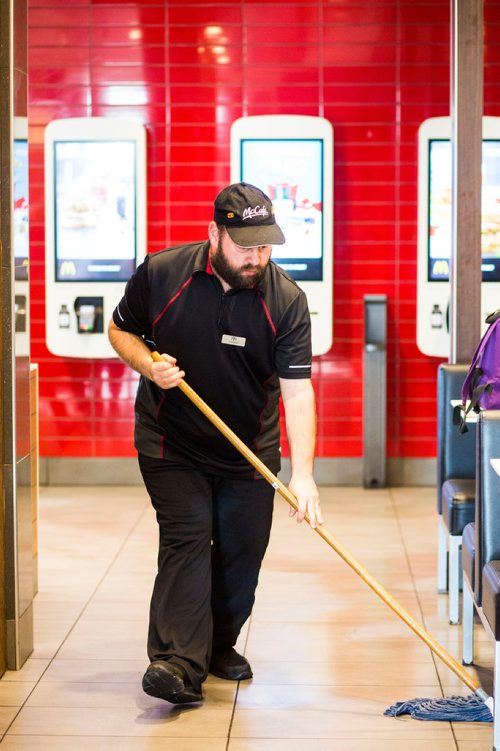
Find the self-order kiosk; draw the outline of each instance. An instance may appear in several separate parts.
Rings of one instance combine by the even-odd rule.
[[[452,187],[451,120],[448,116],[425,120],[419,128],[418,185],[418,285],[417,308],[417,345],[423,354],[441,357],[449,357],[450,349],[449,316],[450,294],[450,263],[452,247],[451,233],[452,229],[451,203]],[[500,117],[483,117],[483,126],[481,203],[482,207],[481,232],[482,274],[482,322],[488,313],[499,307],[500,277]]]
[[[48,349],[55,355],[88,358],[106,358],[116,356],[108,341],[106,329],[113,310],[122,296],[126,282],[146,253],[146,179],[145,128],[135,121],[97,118],[62,119],[50,122],[45,131],[46,324],[46,340]]]
[[[231,182],[244,181],[257,186],[272,198],[277,221],[286,237],[286,244],[273,247],[272,259],[291,275],[306,293],[311,314],[313,355],[320,355],[328,352],[332,345],[333,329],[333,130],[330,122],[323,118],[291,115],[267,115],[241,118],[233,123],[231,130]]]

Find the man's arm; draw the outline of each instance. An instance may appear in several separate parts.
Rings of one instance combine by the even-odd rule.
[[[175,358],[167,354],[161,354],[165,361],[159,363],[152,360],[150,350],[140,337],[121,329],[111,320],[108,327],[108,334],[111,345],[123,361],[129,365],[132,369],[156,383],[160,388],[167,389],[178,386],[179,381],[186,375],[177,367]]]
[[[299,506],[297,514],[297,521],[302,522],[307,512],[312,527],[323,523],[320,506],[319,494],[313,475],[313,469],[316,435],[316,422],[315,399],[314,393],[310,379],[288,379],[280,378],[280,384],[285,413],[287,434],[290,450],[292,471],[289,488],[297,498]],[[290,517],[297,513],[291,508]]]

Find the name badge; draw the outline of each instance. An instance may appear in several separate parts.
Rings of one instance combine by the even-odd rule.
[[[224,344],[241,347],[244,347],[246,343],[246,338],[227,334],[224,334],[221,339],[221,343]]]

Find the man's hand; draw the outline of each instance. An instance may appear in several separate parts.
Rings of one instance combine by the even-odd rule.
[[[301,476],[292,476],[289,486],[289,490],[294,494],[297,499],[299,508],[297,512],[294,508],[290,508],[289,517],[295,516],[298,523],[303,522],[306,512],[309,518],[310,526],[314,529],[318,525],[323,524],[323,520],[321,511],[319,493],[315,481],[311,475],[305,475]]]
[[[176,364],[176,359],[168,354],[162,353],[163,362],[151,361],[149,378],[158,386],[163,389],[170,389],[178,386],[180,381],[184,378],[185,374]]]

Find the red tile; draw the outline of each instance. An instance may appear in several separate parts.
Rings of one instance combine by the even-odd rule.
[[[336,103],[349,104],[355,104],[365,100],[372,103],[387,104],[395,104],[397,92],[395,85],[370,84],[370,83],[354,85],[347,83],[340,84],[329,84],[325,86],[325,102],[332,104]]]
[[[130,64],[131,65],[143,65],[145,68],[150,65],[161,65],[165,64],[165,50],[164,45],[160,44],[153,46],[140,46],[132,47],[127,45],[117,46],[90,47],[90,62],[91,66],[120,65]]]
[[[167,32],[165,28],[161,26],[146,26],[142,25],[122,26],[115,25],[111,26],[103,25],[95,25],[91,27],[90,35],[91,43],[96,46],[100,46],[104,47],[118,45],[125,45],[127,49],[136,48],[141,49],[153,45],[165,45],[167,36]]]
[[[183,25],[169,24],[168,35],[169,45],[174,46],[189,46],[198,49],[199,47],[212,48],[220,48],[241,46],[243,42],[243,33],[241,25],[225,23],[223,24],[204,24],[196,23],[192,25]],[[217,53],[216,49],[213,54]]]
[[[397,21],[397,9],[394,3],[370,3],[351,2],[335,5],[325,4],[323,10],[323,22],[328,25],[332,24],[338,26],[349,24],[359,26],[363,25],[384,26],[395,25]]]
[[[443,61],[440,63],[426,61],[417,65],[408,63],[403,60],[399,73],[401,85],[412,84],[420,84],[425,90],[434,84],[432,83],[449,85],[450,75],[450,68],[449,61]]]
[[[118,85],[139,84],[148,85],[161,84],[165,85],[167,72],[165,67],[160,65],[156,66],[150,66],[146,67],[140,63],[134,65],[92,66],[92,83],[99,85],[115,84]]]
[[[46,438],[41,434],[39,447],[41,456],[46,457],[91,457],[93,454],[93,441],[91,440],[56,438]]]
[[[129,442],[133,448],[134,424],[133,412],[127,419],[121,419],[115,414],[112,420],[108,420],[96,419],[93,423],[94,436],[100,443],[104,441],[118,440],[122,443]]]
[[[40,47],[52,46],[63,47],[71,46],[84,47],[88,49],[89,39],[89,28],[85,26],[72,26],[56,27],[52,26],[37,28],[30,37],[30,46],[34,51],[34,57],[36,60],[36,49]]]
[[[200,64],[186,65],[181,62],[171,61],[169,65],[169,80],[173,85],[208,84],[222,85],[226,83],[232,85],[237,81],[243,81],[243,67],[240,60],[238,63],[231,62],[231,65]]]
[[[434,3],[424,3],[406,2],[401,4],[400,12],[402,25],[409,24],[413,24],[417,26],[422,26],[422,19],[426,16],[432,19],[432,25],[437,24],[446,25],[449,29],[450,19],[450,8],[449,3],[443,1]]]
[[[177,6],[171,5],[168,10],[168,23],[172,26],[193,26],[193,25],[205,27],[216,26],[236,25],[240,26],[242,22],[241,9],[237,5],[225,6],[220,3],[208,6],[202,4],[197,7],[193,7],[193,2]]]
[[[95,439],[93,442],[93,455],[100,457],[136,457],[137,453],[133,446],[133,442],[127,439],[121,440],[117,438],[111,439]]]
[[[62,27],[71,28],[84,28],[90,24],[90,9],[88,4],[83,8],[77,3],[72,3],[72,7],[69,7],[67,1],[58,8],[56,3],[51,3],[49,7],[40,8],[32,7],[30,1],[29,18],[29,27],[35,29],[47,27],[52,28]]]
[[[252,46],[247,50],[246,61],[247,65],[252,68],[259,67],[272,66],[274,75],[279,71],[281,79],[285,75],[290,66],[297,65],[317,68],[319,61],[319,52],[317,44],[306,45],[302,43],[293,45],[268,45]]]
[[[92,434],[93,428],[93,421],[88,419],[83,420],[79,420],[74,417],[68,419],[64,418],[57,418],[52,415],[51,419],[44,419],[40,416],[39,427],[40,433],[48,440],[52,438],[56,439],[63,436],[66,440],[73,439],[89,439]]]
[[[95,106],[103,105],[120,106],[133,106],[141,104],[153,107],[161,107],[162,113],[167,103],[165,87],[161,85],[146,85],[142,83],[128,83],[124,84],[109,84],[102,86],[92,86],[92,100]]]
[[[397,57],[395,44],[385,44],[363,45],[346,44],[342,42],[328,44],[323,47],[322,57],[325,65],[330,66],[357,65],[395,65]]]
[[[134,402],[127,400],[116,400],[112,401],[96,401],[94,405],[94,414],[96,419],[110,421],[119,421],[118,425],[123,421],[130,421],[133,425],[134,417]]]
[[[164,8],[159,5],[146,5],[143,3],[138,3],[128,4],[120,2],[107,7],[98,5],[94,2],[91,7],[91,18],[93,27],[100,27],[108,25],[127,26],[140,29],[145,25],[154,26],[166,27],[166,12]]]
[[[214,102],[230,105],[242,100],[242,85],[227,85],[215,84],[210,86],[199,85],[191,87],[181,86],[172,86],[170,89],[170,100],[171,104],[188,105],[191,107],[197,107],[203,104],[213,105]]]
[[[50,85],[30,84],[31,95],[41,100],[51,100],[53,107],[58,103],[63,104],[66,109],[75,107],[82,111],[86,110],[88,106],[89,94],[89,87],[86,85],[72,85],[62,89],[58,86]]]
[[[74,85],[89,85],[91,78],[89,68],[85,66],[57,67],[39,67],[34,64],[30,66],[29,77],[29,83],[31,91],[31,96],[34,101],[35,97],[33,86],[46,86],[48,91],[50,86],[64,89]],[[37,94],[36,99],[39,99]]]
[[[262,25],[248,26],[245,35],[245,43],[251,47],[255,47],[259,53],[263,45],[269,46],[280,45],[286,49],[291,45],[314,47],[318,48],[320,41],[320,28],[316,25],[298,25],[286,24],[281,23],[276,25]]]
[[[76,66],[80,67],[88,66],[89,50],[86,46],[79,47],[57,47],[57,62],[60,67],[69,67]],[[50,46],[41,46],[36,48],[28,47],[28,58],[29,70],[33,67],[47,67],[51,69],[54,67],[54,48]]]
[[[50,5],[52,9],[59,6],[67,6],[68,4],[67,0],[49,0],[49,2],[46,0],[29,0],[30,9],[42,8],[42,9],[46,10],[47,5]],[[72,7],[81,6],[88,7],[88,0],[73,0]],[[38,18],[44,18],[41,14]]]
[[[294,25],[304,29],[305,34],[310,26],[317,27],[320,22],[320,18],[318,11],[317,3],[313,2],[302,4],[281,3],[265,2],[265,8],[255,1],[244,6],[244,22],[249,26],[254,26],[276,28],[282,26],[284,21],[290,26]]]
[[[173,104],[171,108],[171,114],[172,122],[176,124],[192,124],[196,122],[210,124],[216,124],[220,128],[223,124],[227,128],[239,115],[241,108],[238,103],[232,104],[219,103],[214,102],[211,106],[195,105],[183,105]]]

